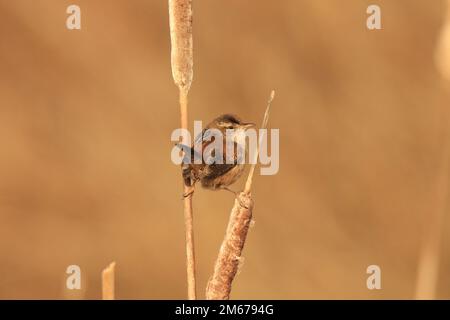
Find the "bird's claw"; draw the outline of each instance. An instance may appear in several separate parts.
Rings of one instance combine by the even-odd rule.
[[[195,188],[192,188],[188,191],[183,193],[182,198],[183,201],[184,199],[192,196],[195,190],[193,189]]]
[[[242,207],[248,210],[249,209],[249,205],[244,203],[241,198],[241,194],[240,192],[236,192],[232,190],[227,187],[222,187],[223,190],[226,190],[234,194],[236,199],[241,207]]]

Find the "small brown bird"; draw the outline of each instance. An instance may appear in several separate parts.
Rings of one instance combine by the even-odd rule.
[[[192,194],[194,185],[197,181],[201,182],[202,187],[212,190],[224,189],[233,192],[228,187],[236,181],[242,174],[245,167],[243,159],[237,157],[240,155],[245,157],[247,150],[245,146],[245,139],[240,139],[247,129],[256,126],[252,123],[243,123],[236,115],[225,114],[216,118],[203,129],[202,134],[197,137],[191,148],[183,145],[177,145],[185,151],[185,157],[191,161],[183,162],[182,167],[182,173],[185,185],[192,188],[192,191],[184,195],[185,197]],[[207,129],[216,129],[220,131],[223,141],[223,153],[218,155],[213,151],[211,154],[214,159],[222,159],[224,163],[211,163],[208,158],[205,160],[196,150],[196,145],[201,144],[202,153],[208,145],[214,141],[215,137],[208,133],[212,131]],[[232,159],[227,164],[227,146],[226,141],[227,133],[227,129],[232,129],[232,134],[234,150]],[[196,164],[194,159],[201,159],[201,163]],[[241,154],[237,151],[241,149]]]

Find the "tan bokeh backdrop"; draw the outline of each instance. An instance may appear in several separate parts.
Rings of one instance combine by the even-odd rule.
[[[444,206],[437,194],[442,165],[444,130],[450,100],[432,60],[439,31],[443,22],[444,2],[436,0],[361,1],[313,0],[253,1],[228,0],[224,1],[194,1],[195,76],[190,98],[190,119],[207,121],[224,112],[236,113],[246,120],[260,122],[270,90],[278,91],[269,126],[280,129],[280,172],[274,176],[257,176],[254,183],[255,226],[251,231],[244,251],[245,263],[235,283],[232,298],[292,299],[314,298],[413,298],[418,255],[423,232],[431,215]],[[176,89],[171,77],[167,1],[147,0],[38,0],[0,0],[0,298],[101,298],[100,271],[113,260],[117,262],[116,296],[123,299],[186,298],[185,261],[180,169],[170,162],[171,131],[180,125]],[[197,190],[194,203],[199,292],[202,296],[224,233],[234,196],[228,193]],[[449,220],[445,220],[438,298],[450,298]],[[383,30],[370,32],[365,28],[366,8],[373,1],[382,7]],[[84,289],[73,293],[65,289],[66,267],[71,264],[81,265]],[[82,6],[82,31],[70,31],[65,28],[66,9],[71,3]],[[374,263],[382,267],[382,291],[366,290],[366,267]]]

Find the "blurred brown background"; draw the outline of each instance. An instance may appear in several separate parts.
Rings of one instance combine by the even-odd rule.
[[[195,78],[190,96],[190,119],[207,121],[224,112],[236,113],[246,120],[260,122],[270,90],[277,90],[270,122],[271,128],[280,128],[280,172],[274,176],[257,176],[254,183],[255,223],[245,246],[245,265],[235,281],[232,298],[296,299],[335,298],[413,298],[418,258],[423,231],[431,215],[445,206],[437,195],[443,173],[442,162],[446,108],[450,101],[432,59],[445,10],[443,1],[410,0],[344,1],[331,0],[229,1],[194,1]],[[0,0],[0,298],[101,298],[100,272],[110,261],[117,261],[117,299],[186,298],[185,261],[180,169],[170,161],[171,131],[179,125],[177,89],[171,77],[167,1],[145,0],[72,0]],[[197,190],[194,204],[199,293],[202,298],[224,233],[234,196],[228,193]],[[449,222],[445,219],[438,298],[450,298]],[[84,290],[72,293],[65,289],[66,269],[69,264],[81,265]],[[366,7],[373,2],[381,6],[383,31],[366,30]],[[82,31],[68,31],[65,26],[67,5],[80,4],[82,12]],[[382,268],[382,291],[366,289],[366,268],[373,263]]]

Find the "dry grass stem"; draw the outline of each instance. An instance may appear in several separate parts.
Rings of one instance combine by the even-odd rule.
[[[239,269],[239,266],[242,260],[241,256],[252,219],[253,201],[251,195],[251,188],[254,172],[259,151],[259,148],[255,153],[255,160],[251,166],[244,190],[238,196],[231,211],[230,217],[225,236],[219,251],[218,257],[215,264],[213,274],[208,282],[206,292],[206,299],[211,300],[225,300],[229,299],[230,294],[232,287],[232,283]],[[268,123],[270,106],[275,94],[272,90],[266,110],[261,128],[265,129]],[[260,137],[260,142],[262,141],[262,137]]]
[[[251,187],[253,179],[253,177],[256,165],[259,154],[259,145],[260,145],[262,141],[264,136],[263,137],[263,132],[261,136],[260,135],[259,143],[257,147],[258,148],[254,155],[254,157],[245,186],[244,191],[245,193],[249,193],[251,191]],[[267,106],[264,116],[261,128],[266,129],[269,118],[270,108],[272,102],[275,96],[275,91],[272,90],[271,93]]]
[[[102,271],[102,299],[105,300],[114,300],[115,296],[115,262],[112,262],[109,266]]]
[[[182,129],[188,129],[188,93],[192,83],[193,75],[193,50],[192,27],[192,0],[169,0],[169,14],[171,45],[171,59],[172,73],[175,83],[179,89],[179,93],[181,124]],[[187,276],[188,290],[188,298],[192,300],[196,299],[196,285],[195,262],[192,198],[192,194],[187,197],[183,200],[186,237]],[[190,190],[184,185],[184,194],[188,194]]]
[[[189,194],[190,191],[189,187],[184,185],[184,194],[188,194],[190,195],[184,198],[183,203],[184,211],[186,247],[187,271],[188,293],[188,299],[192,300],[196,300],[196,281],[195,258],[195,253],[193,221],[192,193]],[[187,128],[187,94],[184,93],[184,91],[180,91],[181,122],[183,128]]]

